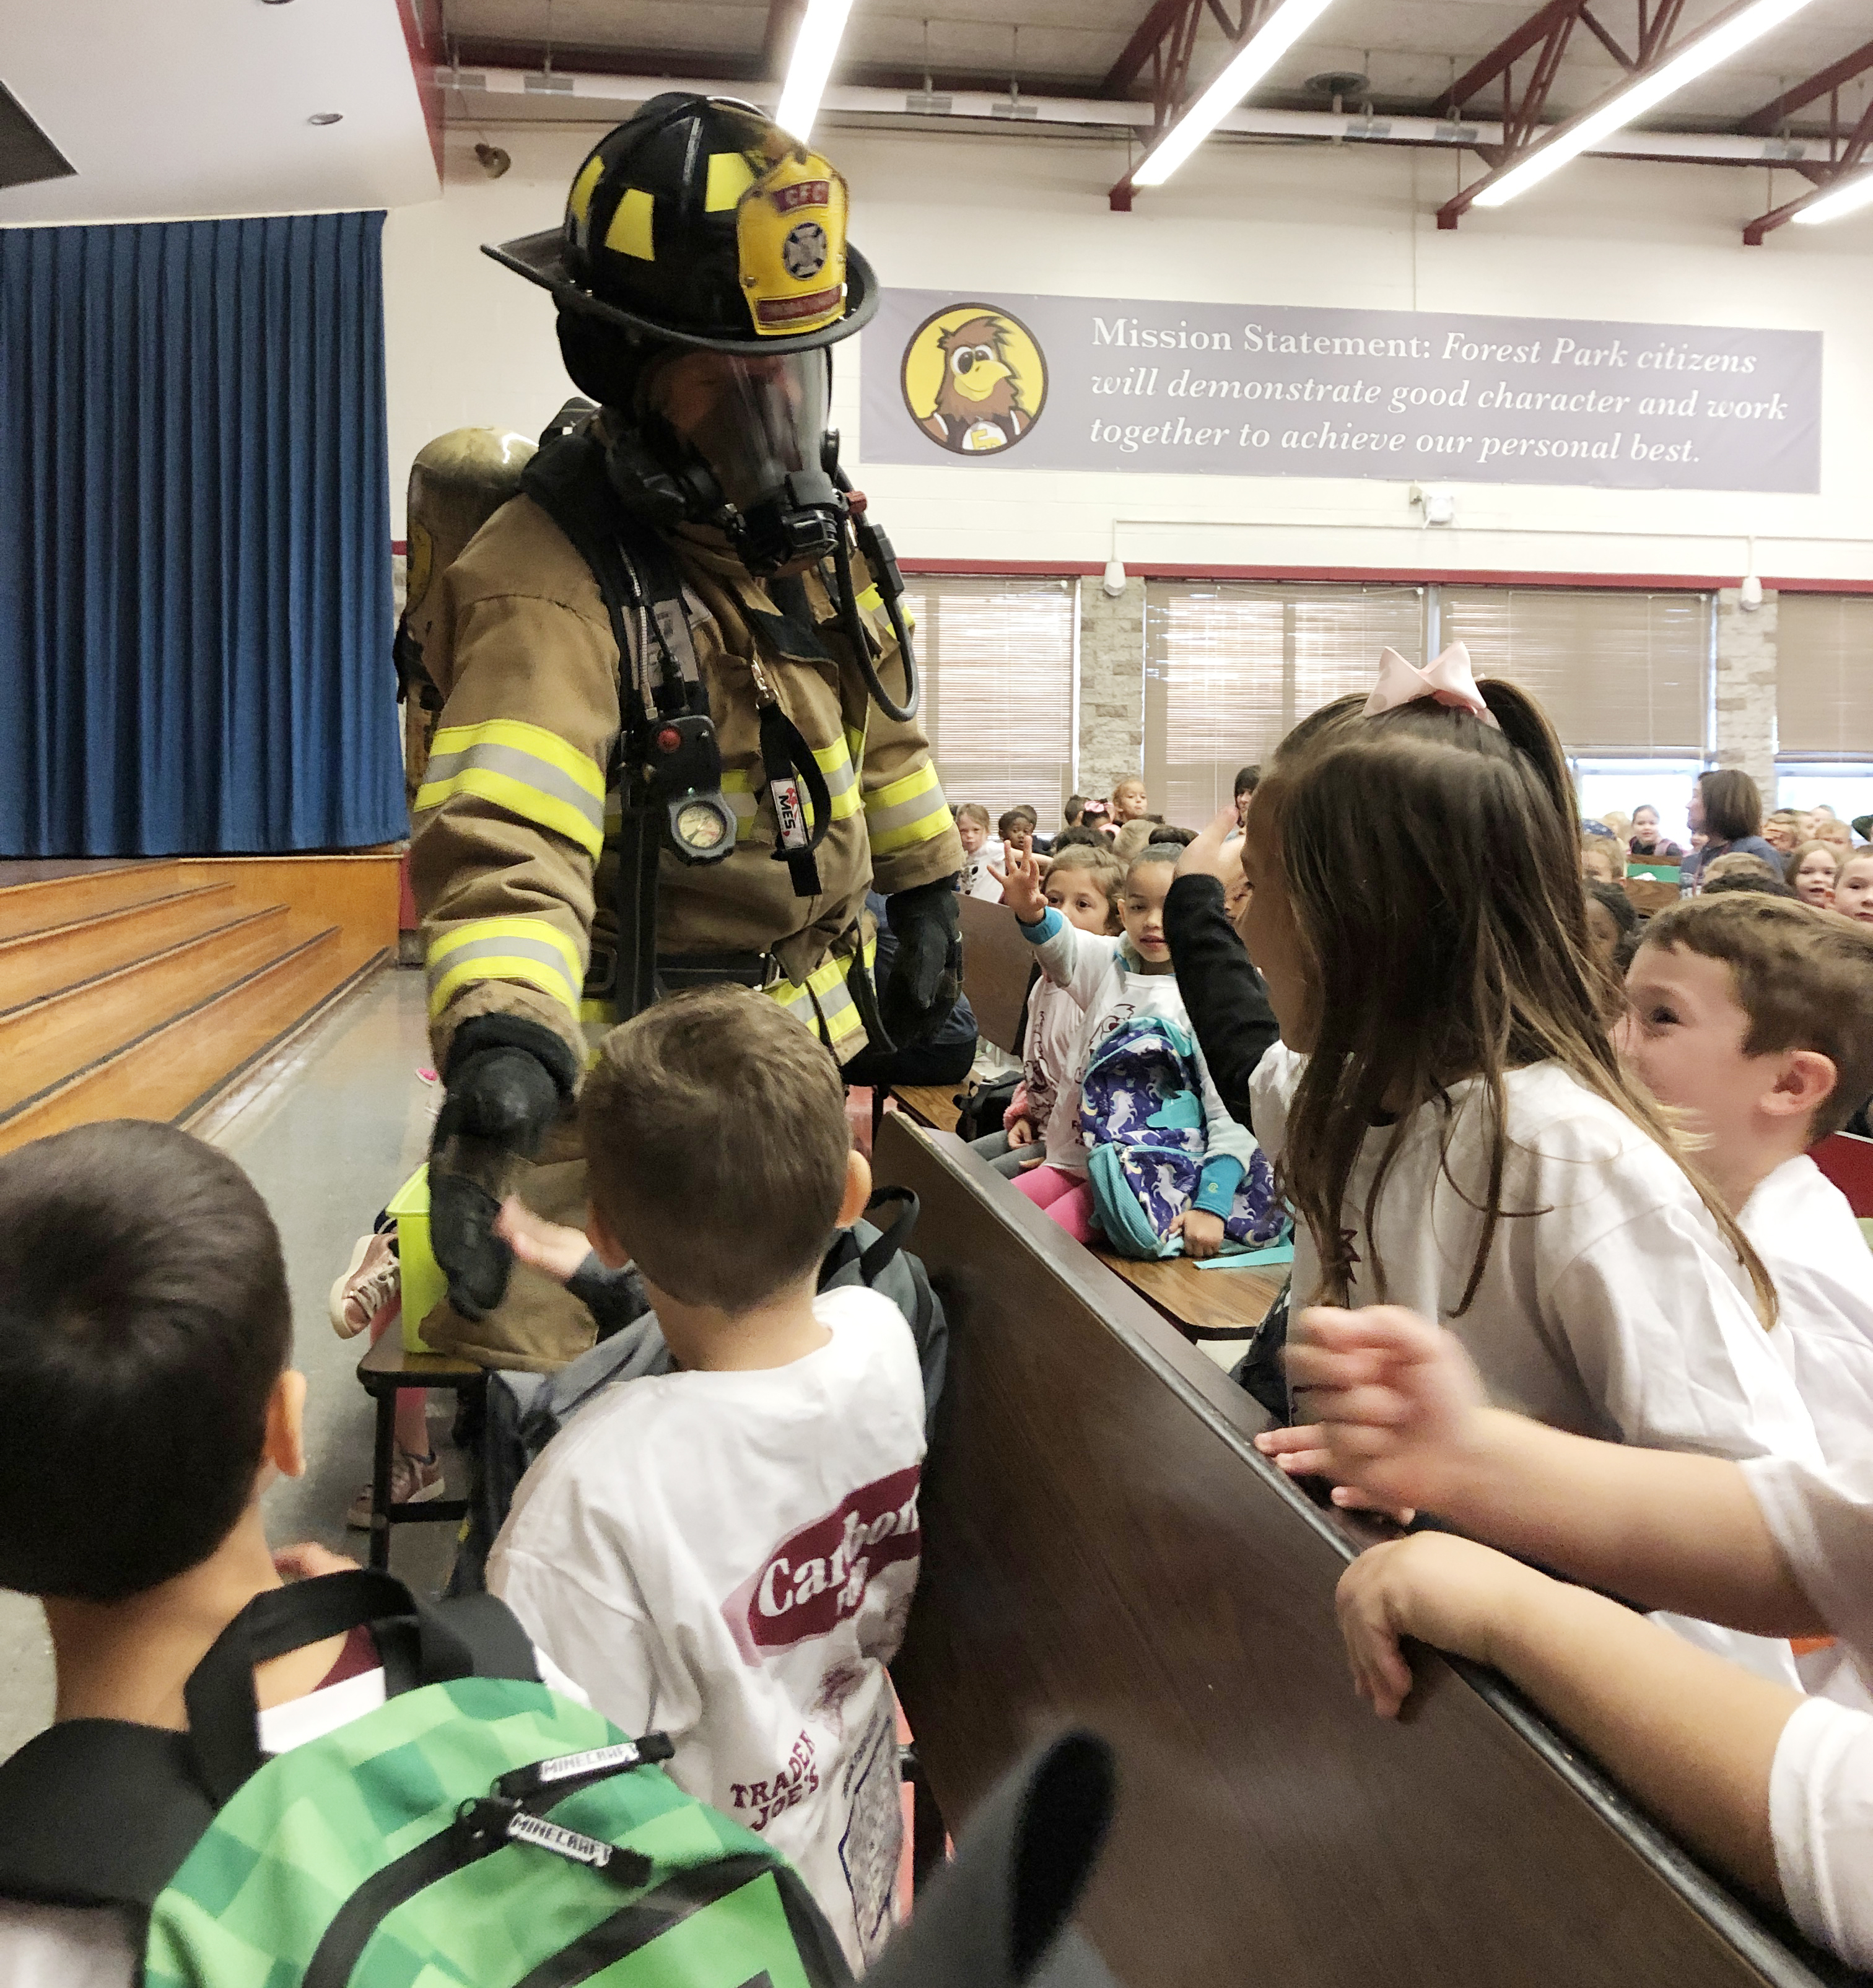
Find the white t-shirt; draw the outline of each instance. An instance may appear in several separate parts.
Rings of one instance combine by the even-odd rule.
[[[662,1730],[676,1747],[668,1770],[682,1788],[759,1832],[795,1865],[858,1968],[867,1963],[888,1936],[901,1830],[894,1702],[886,1669],[908,1620],[921,1548],[917,1499],[924,1445],[924,1394],[915,1344],[898,1307],[875,1291],[840,1288],[813,1302],[831,1341],[789,1365],[751,1371],[683,1371],[633,1381],[604,1392],[560,1432],[525,1478],[488,1562],[489,1581],[544,1650],[587,1691],[594,1706],[630,1735]]]
[[[1202,1088],[1206,1155],[1228,1155],[1247,1171],[1257,1147],[1255,1136],[1227,1112],[1195,1039],[1183,998],[1174,972],[1145,973],[1124,938],[1083,933],[1051,908],[1040,925],[1020,928],[1036,948],[1046,976],[1063,989],[1080,1013],[1080,1027],[1047,1129],[1045,1156],[1048,1164],[1081,1174],[1088,1172],[1089,1151],[1080,1120],[1080,1088],[1090,1057],[1107,1035],[1134,1016],[1160,1016],[1189,1033]]]
[[[1757,1185],[1740,1212],[1739,1224],[1764,1262],[1777,1290],[1780,1320],[1770,1342],[1794,1378],[1814,1420],[1824,1453],[1831,1463],[1873,1453],[1873,1259],[1845,1197],[1805,1155],[1785,1161]]]
[[[990,866],[1005,870],[1006,858],[1006,846],[999,837],[990,837],[974,855],[967,854],[958,888],[959,894],[999,903],[1002,898],[1002,888],[989,873]]]
[[[1860,1969],[1873,1968],[1873,1713],[1813,1696],[1800,1705],[1783,1729],[1770,1771],[1770,1817],[1778,1873],[1791,1917],[1807,1936]],[[1784,1459],[1759,1459],[1742,1466],[1766,1521],[1791,1571],[1850,1656],[1863,1685],[1873,1685],[1873,1449],[1854,1462],[1834,1462],[1824,1475]]]
[[[1479,1084],[1455,1085],[1447,1175],[1439,1160],[1440,1121],[1429,1105],[1412,1115],[1368,1236],[1361,1218],[1369,1184],[1393,1128],[1369,1132],[1348,1185],[1346,1219],[1354,1235],[1354,1304],[1395,1302],[1444,1323],[1464,1342],[1495,1402],[1552,1425],[1593,1437],[1739,1459],[1769,1453],[1820,1463],[1814,1425],[1756,1314],[1746,1275],[1684,1172],[1623,1114],[1550,1062],[1506,1074],[1508,1144],[1501,1195],[1503,1215],[1472,1305],[1457,1313],[1479,1239],[1487,1175]],[[1277,1042],[1250,1080],[1254,1127],[1271,1159],[1284,1148],[1288,1113],[1306,1059]],[[1297,1303],[1307,1303],[1318,1286],[1319,1262],[1305,1224],[1297,1224],[1293,1281]],[[1386,1277],[1382,1293],[1372,1269],[1375,1246]]]
[[[1023,1082],[1026,1088],[1027,1114],[1039,1141],[1044,1142],[1063,1089],[1074,1080],[1073,1058],[1085,1022],[1084,1013],[1069,989],[1044,975],[1032,987],[1028,997],[1028,1024],[1023,1041]]]

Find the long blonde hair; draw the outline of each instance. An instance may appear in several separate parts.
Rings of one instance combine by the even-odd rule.
[[[1478,686],[1499,729],[1427,699],[1367,718],[1356,695],[1324,708],[1289,735],[1251,806],[1273,830],[1318,1016],[1315,1040],[1289,1115],[1280,1184],[1316,1245],[1328,1302],[1348,1301],[1355,1259],[1344,1205],[1368,1131],[1388,1119],[1387,1098],[1432,1103],[1443,1119],[1439,1165],[1452,1185],[1452,1084],[1479,1080],[1488,1158],[1481,1236],[1457,1314],[1467,1310],[1478,1290],[1500,1220],[1544,1212],[1502,1206],[1507,1148],[1506,1072],[1550,1060],[1632,1121],[1683,1170],[1751,1279],[1766,1322],[1777,1316],[1768,1274],[1720,1198],[1689,1158],[1660,1108],[1619,1067],[1600,1008],[1579,871],[1577,811],[1564,752],[1540,706],[1515,685],[1495,679]],[[1398,1114],[1361,1211],[1379,1300],[1385,1297],[1385,1273],[1372,1238],[1378,1201],[1405,1137],[1410,1111]]]

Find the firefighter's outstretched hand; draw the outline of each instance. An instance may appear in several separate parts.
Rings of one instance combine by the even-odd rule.
[[[881,1018],[892,1040],[902,1046],[928,1039],[953,1010],[962,994],[962,948],[958,901],[952,881],[946,877],[895,894],[887,900],[887,921],[898,942],[897,953],[880,997]]]
[[[495,1229],[515,1159],[532,1155],[557,1115],[573,1074],[570,1053],[553,1038],[549,1060],[511,1038],[527,1024],[504,1016],[499,1040],[478,1043],[465,1027],[450,1057],[445,1099],[434,1128],[429,1175],[431,1248],[447,1278],[451,1303],[465,1318],[478,1321],[499,1305],[505,1293],[513,1254]]]
[[[1003,901],[1013,908],[1019,923],[1036,925],[1044,919],[1048,908],[1044,896],[1044,874],[1040,861],[1033,852],[1010,849],[1006,870],[989,866],[989,874],[1002,887]]]

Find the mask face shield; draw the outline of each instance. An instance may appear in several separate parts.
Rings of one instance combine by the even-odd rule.
[[[823,350],[770,356],[688,350],[670,353],[646,370],[639,394],[646,430],[671,439],[683,455],[704,465],[734,515],[728,522],[739,552],[752,573],[773,573],[825,556],[832,546],[840,507],[823,461],[830,397],[830,361]]]

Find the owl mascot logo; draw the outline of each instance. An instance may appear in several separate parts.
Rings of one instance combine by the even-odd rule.
[[[927,320],[913,336],[904,352],[902,385],[906,404],[920,429],[935,443],[952,453],[974,456],[1002,451],[1021,441],[1040,417],[1046,393],[1046,362],[1027,326],[1006,312],[976,303],[952,306]]]

